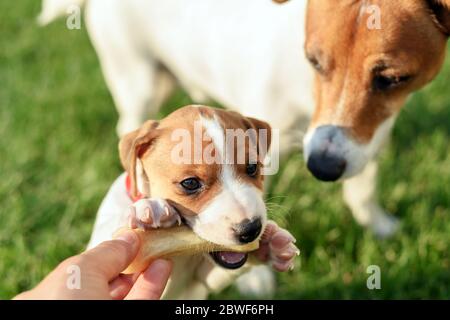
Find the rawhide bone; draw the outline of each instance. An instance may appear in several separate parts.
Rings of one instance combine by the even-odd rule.
[[[142,271],[148,267],[151,262],[159,258],[168,258],[181,255],[192,255],[211,252],[221,251],[244,252],[250,252],[259,249],[259,241],[258,239],[251,243],[240,245],[224,246],[213,243],[203,239],[198,236],[188,226],[178,226],[170,228],[146,230],[137,229],[133,231],[140,237],[141,245],[140,250],[134,260],[123,273],[130,274]]]

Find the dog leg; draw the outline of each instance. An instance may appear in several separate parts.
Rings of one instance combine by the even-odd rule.
[[[107,82],[115,102],[119,115],[119,120],[117,126],[117,134],[121,136],[138,128],[147,118],[155,118],[162,103],[172,89],[172,84],[170,78],[162,71],[156,71],[150,60],[143,60],[133,59],[127,63],[128,67],[124,67],[122,61],[118,66],[111,61],[102,63],[103,68]]]
[[[272,268],[266,265],[260,265],[252,267],[248,272],[241,275],[236,281],[236,286],[239,292],[242,296],[251,298],[260,299],[271,299],[274,297],[277,285],[276,280],[275,274]]]
[[[366,167],[362,173],[350,179],[344,181],[343,186],[343,191],[344,199],[351,210],[353,215],[357,222],[363,226],[370,228],[377,237],[385,238],[394,234],[398,228],[398,222],[396,218],[385,213],[378,202],[376,191],[377,164],[375,160],[373,160],[367,164]]]
[[[113,9],[106,15],[101,1],[99,2],[88,2],[86,10],[86,21],[91,39],[99,58],[106,83],[110,91],[119,114],[119,120],[117,126],[117,134],[121,136],[136,129],[148,118],[155,118],[163,100],[170,94],[174,86],[174,81],[167,71],[163,69],[150,53],[142,49],[139,42],[128,34],[127,21],[123,21],[123,14],[119,11]],[[117,23],[110,25],[104,19],[116,19]]]

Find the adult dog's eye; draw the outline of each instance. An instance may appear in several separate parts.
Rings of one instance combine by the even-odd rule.
[[[390,76],[376,75],[373,80],[373,84],[372,85],[375,90],[382,91],[386,91],[392,89],[401,85],[407,82],[411,79],[411,76],[406,75],[404,76]]]
[[[321,73],[323,72],[323,68],[318,59],[314,57],[310,56],[312,57],[308,57],[308,59],[313,68],[317,71]]]
[[[190,194],[197,192],[202,186],[201,182],[196,178],[188,178],[184,180],[180,182],[180,184],[185,191]]]
[[[246,168],[246,172],[250,177],[254,177],[257,173],[258,169],[258,165],[256,164],[247,164]]]

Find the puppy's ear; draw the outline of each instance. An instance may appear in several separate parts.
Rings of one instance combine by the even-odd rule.
[[[450,35],[450,0],[425,0],[432,13],[432,16],[435,21],[437,25],[448,38]]]
[[[159,132],[157,129],[159,123],[153,120],[149,120],[142,125],[139,129],[125,135],[119,142],[119,154],[122,165],[129,175],[131,182],[131,193],[133,197],[137,197],[138,193],[137,182],[137,175],[136,171],[137,163],[137,159],[142,157],[145,152],[150,148],[152,144],[158,136]]]
[[[247,117],[247,119],[251,125],[251,128],[255,129],[257,134],[258,152],[258,157],[263,161],[267,153],[270,148],[272,137],[272,129],[270,125],[266,122],[255,118]]]

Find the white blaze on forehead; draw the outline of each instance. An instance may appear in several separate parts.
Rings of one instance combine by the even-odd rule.
[[[223,163],[223,157],[225,153],[225,136],[223,128],[218,120],[215,115],[213,119],[206,118],[201,115],[201,121],[202,125],[205,129],[206,133],[211,139],[213,144],[214,144],[217,155],[221,160],[221,163]]]
[[[230,188],[234,184],[241,184],[235,174],[234,169],[234,165],[228,163],[233,163],[226,161],[226,146],[224,129],[223,129],[215,115],[213,119],[209,119],[204,117],[201,117],[202,124],[205,129],[207,135],[211,138],[215,148],[216,153],[216,157],[220,159],[221,170],[219,179],[222,184],[224,190]]]
[[[343,125],[345,120],[346,111],[347,95],[347,89],[349,82],[349,73],[348,68],[345,72],[342,89],[340,95],[339,99],[334,107],[335,108],[332,119],[328,119],[330,120],[330,124],[337,125]],[[327,106],[331,108],[334,106]]]
[[[207,240],[224,245],[236,244],[237,242],[233,227],[246,219],[261,218],[264,225],[266,218],[266,209],[264,204],[262,191],[257,188],[252,184],[241,181],[235,172],[235,166],[222,162],[225,155],[225,138],[224,131],[217,118],[209,119],[202,117],[202,124],[215,147],[221,158],[220,171],[218,181],[221,185],[220,191],[201,211],[197,216],[190,220],[191,225],[194,231],[200,236]]]
[[[337,125],[341,125],[343,122],[345,117],[346,97],[347,76],[347,74],[346,73],[344,85],[338,102],[335,108],[336,108],[332,123],[332,124]]]

